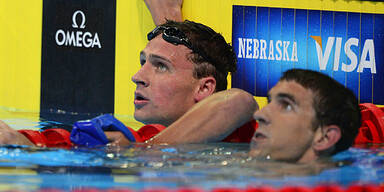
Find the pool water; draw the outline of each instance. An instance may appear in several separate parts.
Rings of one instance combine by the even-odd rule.
[[[211,144],[165,145],[149,146],[142,144],[135,144],[125,147],[109,146],[91,149],[83,148],[62,149],[33,147],[10,145],[0,147],[0,190],[24,190],[28,191],[52,188],[62,190],[69,190],[89,188],[104,189],[127,188],[137,190],[152,188],[161,188],[174,189],[182,187],[196,187],[208,190],[220,187],[236,187],[241,188],[263,186],[267,185],[278,188],[286,186],[315,186],[327,184],[335,184],[345,187],[355,184],[371,184],[380,185],[384,184],[384,145],[366,146],[358,146],[336,155],[330,159],[311,164],[292,164],[272,161],[265,159],[257,159],[248,157],[249,144],[241,144],[215,143]],[[37,129],[52,126],[66,126],[58,122],[43,120],[39,121],[18,116],[17,118],[0,117],[13,128]]]

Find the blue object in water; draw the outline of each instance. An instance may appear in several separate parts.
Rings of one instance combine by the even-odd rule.
[[[91,147],[103,145],[107,144],[109,141],[104,132],[105,131],[121,131],[130,142],[136,142],[134,137],[128,128],[125,127],[125,125],[111,115],[110,114],[106,114],[94,118],[90,120],[80,121],[74,123],[70,138],[73,143],[77,145]]]

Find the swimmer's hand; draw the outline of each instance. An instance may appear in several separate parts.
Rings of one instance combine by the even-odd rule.
[[[111,142],[108,138],[104,132],[113,131],[117,131],[121,133],[128,140],[132,142],[137,142],[140,137],[131,129],[109,114],[104,114],[106,115],[101,115],[90,120],[80,121],[76,122],[73,127],[70,138],[73,144],[90,147],[98,146],[102,146],[107,144]],[[116,136],[113,141],[117,140]]]
[[[153,20],[156,26],[160,25],[166,22],[166,20],[171,20],[180,22],[183,20],[182,17],[182,13],[181,11],[183,0],[144,0],[148,8],[151,13]]]
[[[27,138],[22,134],[8,126],[7,124],[0,120],[0,144],[5,144],[24,145],[29,145],[34,146],[34,144]]]
[[[130,142],[121,132],[113,131],[106,131],[104,132],[107,137],[109,141],[109,145],[125,146],[131,144],[131,140]]]
[[[152,142],[152,138],[157,135],[161,132],[166,129],[166,127],[162,125],[158,124],[149,124],[143,126],[136,131],[130,128],[128,128],[135,137],[137,143],[138,142],[144,142],[148,144],[153,144]],[[124,146],[128,145],[132,143],[132,141],[129,141],[121,132],[117,132],[105,131],[105,133],[107,137],[110,142],[109,144],[113,145]]]

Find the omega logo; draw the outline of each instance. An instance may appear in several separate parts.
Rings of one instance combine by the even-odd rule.
[[[86,22],[85,14],[81,11],[79,10],[75,12],[72,17],[73,24],[72,25],[73,28],[79,28],[77,24],[76,19],[77,15],[80,14],[82,19],[81,22],[82,20],[80,27],[82,29],[86,28],[85,27],[85,20]]]
[[[96,47],[100,48],[102,47],[97,32],[93,34],[91,32],[75,31],[65,31],[61,29],[58,29],[55,36],[56,44],[59,46],[70,46],[79,47],[92,48]],[[72,17],[72,28],[77,29],[85,29],[86,18],[84,13],[80,10],[76,10],[78,11],[75,11]],[[79,15],[81,18],[80,27],[78,24],[76,20]]]

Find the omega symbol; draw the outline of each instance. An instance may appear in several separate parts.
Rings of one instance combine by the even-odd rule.
[[[78,10],[75,12],[74,13],[72,18],[73,22],[72,27],[75,28],[79,28],[79,27],[76,21],[77,15],[80,14],[82,19],[81,18],[81,23],[80,28],[83,29],[85,28],[85,24],[86,20],[85,15],[82,11]]]

